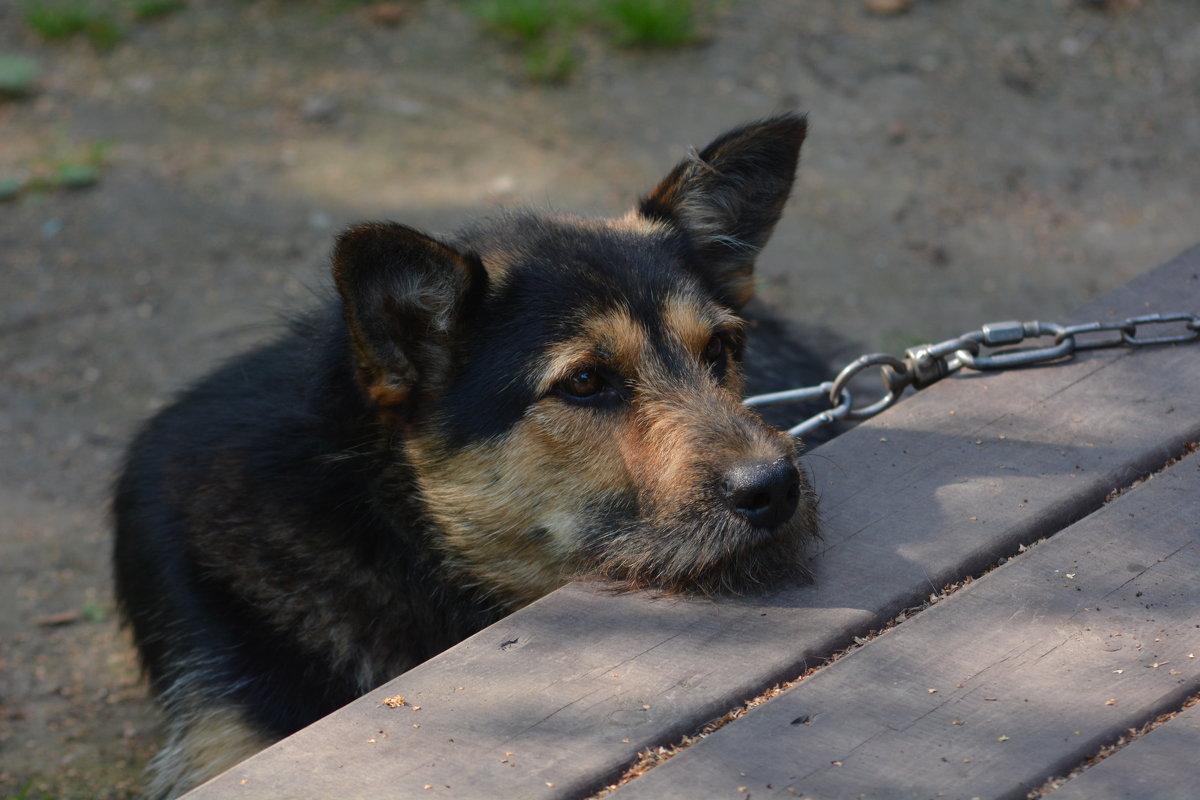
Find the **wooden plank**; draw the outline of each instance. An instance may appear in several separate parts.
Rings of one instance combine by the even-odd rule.
[[[617,798],[689,798],[699,796],[765,796],[904,798],[1022,798],[1054,775],[1063,775],[1127,731],[1179,706],[1200,688],[1200,640],[1200,595],[1193,584],[1200,567],[1200,457],[1193,455],[1102,509],[812,676],[617,792]],[[1194,756],[1185,769],[1198,774]]]
[[[1097,764],[1051,793],[1054,800],[1193,800],[1200,791],[1200,763],[1196,760],[1200,750],[1200,705],[1194,705],[1160,727],[1153,730]]]
[[[296,794],[389,797],[419,792],[516,797],[570,797],[589,792],[622,768],[644,746],[670,742],[783,678],[794,677],[870,628],[951,581],[1095,509],[1109,491],[1158,466],[1200,434],[1200,358],[1193,346],[1135,352],[1098,352],[1061,366],[942,381],[879,418],[823,446],[809,459],[827,523],[814,586],[787,587],[761,597],[716,601],[613,594],[603,587],[577,583],[550,595],[227,773],[195,793],[193,797],[278,797]],[[1079,320],[1173,310],[1200,295],[1200,247],[1081,310]],[[381,705],[383,697],[400,694],[410,703],[397,710]]]

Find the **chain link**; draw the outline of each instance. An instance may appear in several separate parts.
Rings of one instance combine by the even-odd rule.
[[[1118,322],[1093,322],[1067,326],[1052,323],[1007,321],[983,325],[980,329],[936,344],[928,344],[906,349],[904,358],[882,353],[863,355],[846,365],[834,379],[818,385],[745,398],[744,404],[750,407],[774,406],[825,399],[831,406],[788,430],[792,436],[800,436],[840,420],[859,421],[873,417],[895,404],[907,388],[922,389],[964,368],[980,371],[994,371],[1029,365],[1068,360],[1077,352],[1098,349],[1186,343],[1200,340],[1200,315],[1185,313],[1169,313],[1131,317]],[[858,373],[878,366],[885,391],[879,399],[865,406],[856,407],[847,386]],[[1153,326],[1175,326],[1174,330],[1153,335],[1142,331]],[[1020,347],[1027,340],[1051,338],[1053,343]]]

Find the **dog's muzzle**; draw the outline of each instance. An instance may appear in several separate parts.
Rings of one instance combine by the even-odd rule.
[[[796,511],[800,497],[800,478],[798,470],[791,460],[785,457],[772,462],[753,462],[736,465],[726,470],[719,487],[722,498],[734,513],[756,528],[770,531],[790,520]]]

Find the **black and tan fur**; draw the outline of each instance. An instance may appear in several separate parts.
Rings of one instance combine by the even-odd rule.
[[[794,442],[742,406],[744,351],[773,346],[755,336],[778,331],[777,323],[748,321],[742,312],[753,291],[753,261],[772,231],[790,191],[806,124],[801,116],[784,115],[729,132],[680,164],[628,216],[607,221],[514,212],[439,239],[396,224],[363,224],[340,235],[332,262],[339,301],[311,314],[279,341],[230,362],[149,422],[133,444],[115,497],[117,592],[169,725],[150,795],[172,797],[281,736],[296,730],[571,579],[592,574],[628,586],[706,593],[743,590],[801,571],[802,548],[816,530],[815,502]],[[795,369],[778,383],[812,379],[817,362],[795,343],[772,358]]]

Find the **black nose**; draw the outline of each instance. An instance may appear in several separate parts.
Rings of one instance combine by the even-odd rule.
[[[753,463],[736,466],[726,471],[721,488],[725,498],[734,512],[758,528],[773,529],[790,519],[797,508],[800,492],[798,471],[789,459],[784,458],[770,463]]]

